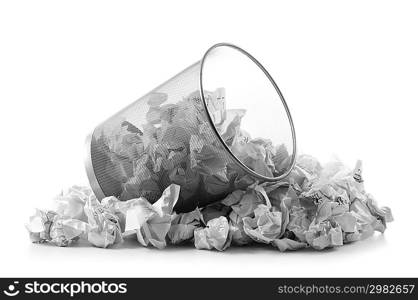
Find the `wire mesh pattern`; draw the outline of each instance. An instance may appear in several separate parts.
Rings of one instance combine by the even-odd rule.
[[[109,196],[116,196],[121,200],[144,197],[151,202],[156,201],[167,186],[173,183],[180,185],[181,189],[179,200],[176,206],[178,212],[189,211],[195,208],[221,199],[234,190],[246,188],[257,180],[243,168],[243,164],[250,165],[246,160],[264,159],[263,167],[274,176],[278,176],[287,170],[292,158],[284,145],[273,146],[267,139],[251,139],[239,130],[239,123],[243,116],[241,110],[227,110],[225,105],[228,88],[220,86],[214,90],[201,92],[200,80],[201,61],[199,61],[122,110],[95,128],[89,142],[89,153],[87,170],[93,189],[98,197]],[[243,150],[257,154],[253,157],[239,155]],[[236,152],[236,156],[232,155],[224,145]],[[259,158],[259,150],[264,151],[263,158]],[[256,168],[250,167],[254,171],[258,172],[256,163]]]

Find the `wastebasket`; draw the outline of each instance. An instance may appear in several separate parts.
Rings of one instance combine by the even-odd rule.
[[[296,141],[294,125],[287,105],[277,85],[263,66],[251,55],[241,48],[231,44],[219,43],[208,49],[201,60],[195,63],[103,122],[94,129],[87,139],[86,171],[93,191],[99,199],[109,196],[115,196],[122,200],[143,197],[154,203],[169,184],[175,183],[181,186],[180,196],[175,208],[177,212],[185,212],[221,199],[234,190],[245,188],[255,182],[276,181],[284,180],[295,164],[296,152]]]

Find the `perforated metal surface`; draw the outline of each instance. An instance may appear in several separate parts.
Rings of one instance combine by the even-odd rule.
[[[126,200],[143,196],[152,202],[158,199],[165,188],[173,182],[181,186],[180,198],[176,207],[176,211],[189,211],[198,205],[201,206],[220,199],[237,188],[244,188],[257,180],[239,160],[232,155],[221,139],[217,122],[226,117],[210,113],[220,108],[210,106],[223,105],[226,87],[220,87],[213,91],[203,91],[205,102],[203,102],[200,89],[201,61],[199,61],[96,127],[88,141],[89,153],[86,164],[87,172],[93,189],[99,198],[114,195],[122,200]],[[289,157],[289,169],[293,163]]]

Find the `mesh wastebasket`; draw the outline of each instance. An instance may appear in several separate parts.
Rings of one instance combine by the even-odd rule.
[[[189,211],[198,206],[203,206],[221,199],[234,190],[244,188],[256,182],[284,180],[294,166],[296,154],[296,142],[294,126],[286,103],[277,85],[261,64],[245,50],[231,44],[221,43],[208,49],[203,58],[97,126],[87,138],[86,170],[92,189],[99,199],[109,196],[115,196],[122,200],[143,197],[152,202],[159,198],[163,190],[172,182],[181,186],[180,198],[175,208],[177,212]]]

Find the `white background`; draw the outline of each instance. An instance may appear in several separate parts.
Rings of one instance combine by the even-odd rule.
[[[418,7],[415,1],[205,1],[15,1],[0,1],[0,108],[1,151],[0,176],[1,192],[0,276],[417,276],[417,238],[418,202],[417,198],[418,38]],[[281,253],[272,248],[232,248],[223,253],[196,250],[192,247],[173,247],[160,251],[129,243],[118,249],[101,249],[85,246],[66,248],[30,244],[24,225],[34,207],[47,208],[53,196],[66,186],[87,183],[83,163],[85,137],[97,124],[200,58],[208,47],[217,42],[230,42],[241,46],[260,60],[276,80],[286,98],[295,122],[300,152],[313,154],[324,161],[335,154],[352,166],[357,158],[363,158],[365,185],[381,204],[393,208],[395,223],[390,223],[384,235],[377,234],[371,239],[324,252],[310,251]]]

